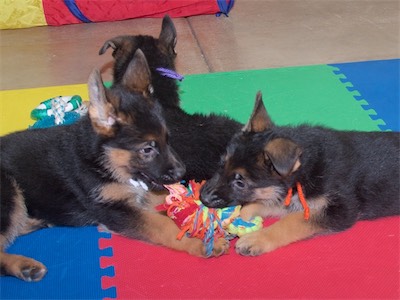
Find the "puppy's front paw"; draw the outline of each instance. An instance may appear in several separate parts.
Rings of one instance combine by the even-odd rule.
[[[237,242],[235,246],[236,252],[241,255],[248,256],[257,256],[262,254],[268,252],[272,251],[276,249],[276,247],[273,242],[269,240],[263,230],[249,233],[241,237]]]
[[[29,282],[34,281],[34,282],[39,281],[42,279],[47,272],[47,269],[43,266],[28,266],[22,269],[21,270],[21,274],[20,278],[24,280]]]
[[[207,249],[202,240],[197,238],[191,238],[191,248],[189,252],[189,254],[196,256],[205,257],[205,258],[212,257],[217,257],[222,255],[228,253],[230,244],[227,240],[223,238],[219,238],[214,241],[214,243],[213,248],[211,253],[207,253]]]
[[[187,238],[187,242],[188,246],[186,249],[187,252],[191,255],[199,257],[207,257],[206,254],[206,248],[203,243],[201,239],[195,238]]]
[[[26,258],[25,258],[19,263],[18,267],[19,269],[15,274],[16,276],[21,279],[28,282],[32,282],[40,281],[44,276],[47,272],[47,270],[45,266],[41,263],[32,259]]]
[[[220,238],[215,241],[212,256],[218,257],[229,252],[229,248],[230,246],[229,241],[224,238]]]

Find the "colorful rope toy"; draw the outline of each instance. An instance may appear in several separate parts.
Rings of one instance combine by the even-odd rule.
[[[190,181],[187,187],[181,183],[164,186],[169,190],[170,194],[166,198],[166,202],[158,208],[166,210],[167,214],[177,225],[182,230],[176,239],[181,239],[185,234],[191,237],[196,237],[202,239],[206,247],[206,255],[211,256],[215,239],[220,238],[232,239],[238,236],[261,229],[263,221],[261,217],[256,217],[247,222],[240,218],[240,212],[241,206],[235,206],[218,209],[209,208],[203,205],[199,199],[200,188],[206,181],[199,183],[194,181]]]
[[[87,112],[87,108],[82,104],[82,100],[80,96],[76,95],[72,96],[60,96],[48,99],[40,103],[41,104],[31,111],[31,118],[37,120],[35,124],[30,127],[32,128],[45,128],[63,124],[67,125],[73,123],[83,115]]]

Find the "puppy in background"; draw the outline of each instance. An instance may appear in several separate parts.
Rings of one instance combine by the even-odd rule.
[[[233,139],[228,145],[223,163],[217,173],[202,188],[201,199],[204,204],[210,207],[221,207],[243,204],[242,217],[249,218],[256,215],[282,217],[276,223],[259,231],[247,234],[240,238],[236,244],[236,250],[239,254],[254,256],[269,252],[293,242],[309,238],[317,235],[343,231],[351,227],[359,220],[367,220],[400,214],[400,205],[399,169],[400,163],[400,134],[396,132],[370,132],[342,131],[305,125],[294,127],[274,125],[269,116],[262,101],[262,96],[258,92],[253,112],[247,125]]]

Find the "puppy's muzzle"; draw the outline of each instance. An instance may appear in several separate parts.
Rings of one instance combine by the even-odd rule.
[[[200,192],[200,199],[203,204],[208,207],[213,208],[222,208],[228,206],[228,203],[217,195],[215,191],[216,191],[216,184],[217,180],[216,180],[215,176],[203,185]]]
[[[179,164],[175,166],[168,169],[166,173],[162,175],[162,181],[166,184],[174,183],[180,181],[180,180],[184,175],[186,171],[186,169],[184,165],[183,164]]]

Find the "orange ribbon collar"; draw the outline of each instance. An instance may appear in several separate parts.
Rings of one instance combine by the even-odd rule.
[[[304,195],[302,187],[300,183],[298,181],[296,184],[296,187],[299,199],[303,207],[304,211],[304,219],[307,220],[309,219],[310,215],[310,211]],[[290,205],[293,194],[293,188],[290,188],[284,202],[285,207]]]

